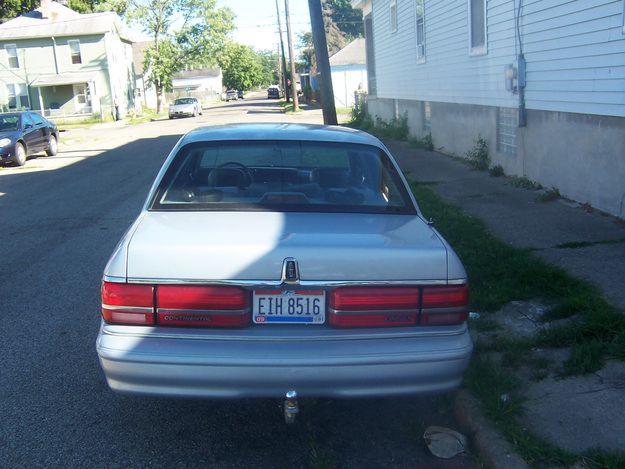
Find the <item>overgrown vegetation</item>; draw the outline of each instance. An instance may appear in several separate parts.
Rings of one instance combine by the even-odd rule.
[[[408,138],[409,146],[413,148],[424,149],[430,151],[434,150],[434,146],[431,133],[429,133],[422,138]]]
[[[505,175],[503,167],[500,165],[495,165],[489,168],[489,172],[490,176],[495,177],[500,177]]]
[[[552,187],[552,188],[539,195],[537,198],[540,202],[548,202],[556,200],[562,197],[557,187]]]
[[[352,109],[351,118],[347,126],[360,129],[375,135],[380,138],[387,138],[395,140],[402,140],[404,141],[408,139],[409,131],[407,117],[405,114],[388,122],[378,117],[375,122],[367,112],[365,106],[360,106]]]
[[[476,140],[475,139],[474,147],[466,153],[466,155],[470,164],[474,169],[481,170],[487,170],[490,165],[490,159],[488,149],[488,143],[480,134]]]
[[[509,184],[515,187],[531,190],[538,190],[542,188],[540,184],[536,182],[531,180],[525,176],[511,176],[509,179]]]
[[[516,417],[522,407],[522,398],[519,393],[519,382],[514,373],[516,367],[531,361],[530,352],[535,345],[571,346],[571,354],[560,373],[566,375],[588,373],[601,367],[607,357],[625,359],[625,316],[604,300],[595,287],[584,281],[574,278],[561,269],[543,262],[528,250],[513,247],[495,238],[481,221],[466,214],[457,207],[442,200],[426,185],[413,183],[412,188],[426,217],[435,217],[437,227],[454,248],[463,261],[470,279],[472,308],[485,312],[475,324],[480,331],[495,331],[499,326],[487,316],[512,300],[527,300],[542,298],[556,305],[544,318],[549,321],[574,316],[575,320],[546,330],[536,339],[499,339],[485,346],[479,346],[465,379],[466,385],[481,402],[485,412],[530,465],[570,465],[578,462],[590,467],[624,467],[625,458],[621,455],[592,451],[580,456],[565,451],[542,440],[520,425]],[[537,373],[545,373],[546,361],[537,357],[531,364]],[[496,351],[502,354],[501,363],[489,359],[484,352]]]

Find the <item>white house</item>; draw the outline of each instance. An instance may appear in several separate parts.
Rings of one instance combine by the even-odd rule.
[[[218,67],[213,68],[206,68],[182,71],[175,74],[172,80],[173,92],[174,97],[185,96],[193,96],[198,98],[201,102],[206,103],[220,99],[223,85],[222,83],[223,79],[222,70]]]
[[[625,0],[352,0],[352,4],[364,12],[369,82],[368,110],[371,114],[386,119],[406,114],[412,134],[422,136],[431,132],[435,146],[451,154],[464,155],[479,134],[487,139],[493,164],[501,164],[508,174],[523,175],[547,187],[556,186],[563,195],[625,218]]]
[[[367,87],[367,74],[365,54],[365,38],[360,38],[353,41],[331,56],[329,60],[330,62],[332,81],[336,107],[354,107],[354,94],[358,91],[366,91]]]

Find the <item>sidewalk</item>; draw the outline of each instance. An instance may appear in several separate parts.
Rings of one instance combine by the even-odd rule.
[[[590,281],[599,287],[607,299],[625,312],[625,223],[613,217],[586,211],[577,204],[561,199],[549,202],[538,201],[539,191],[513,187],[505,177],[492,177],[486,172],[476,171],[456,160],[436,152],[414,149],[402,142],[385,142],[403,169],[416,181],[434,183],[431,187],[438,195],[458,206],[469,214],[481,219],[498,238],[514,246],[536,250],[536,254],[551,263],[560,266],[573,275]],[[563,247],[564,243],[576,243],[571,247]]]
[[[483,222],[498,239],[517,248],[530,249],[536,255],[550,263],[559,266],[573,276],[585,279],[597,285],[607,300],[625,313],[625,225],[621,220],[588,210],[576,203],[560,199],[547,202],[538,200],[543,191],[513,187],[509,178],[491,176],[486,172],[476,171],[459,161],[439,153],[415,149],[402,142],[385,142],[411,180],[428,183],[428,188],[446,201]],[[484,312],[483,319],[493,324],[492,330],[479,327],[478,320],[471,329],[476,345],[475,361],[489,364],[514,374],[521,413],[516,419],[521,429],[526,429],[554,446],[556,452],[561,449],[587,458],[594,448],[622,455],[625,447],[625,401],[622,396],[625,385],[625,362],[608,356],[600,370],[564,376],[561,372],[563,363],[573,355],[573,348],[540,345],[534,342],[524,348],[527,339],[533,340],[542,327],[550,327],[541,321],[541,315],[550,308],[540,298],[524,301],[513,300],[498,311]],[[592,347],[586,347],[577,358],[591,361]],[[623,464],[623,456],[614,456],[614,464]],[[593,460],[588,467],[604,467]],[[516,351],[511,343],[520,346]],[[436,213],[432,216],[436,227]]]

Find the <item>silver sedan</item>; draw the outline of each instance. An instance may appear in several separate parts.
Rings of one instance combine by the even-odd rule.
[[[301,396],[364,397],[444,392],[459,387],[473,348],[467,329],[468,300],[467,275],[454,251],[422,215],[396,162],[382,143],[367,133],[339,127],[274,124],[204,127],[188,133],[177,143],[157,176],[142,211],[118,245],[106,267],[102,287],[102,321],[96,348],[109,385],[115,391],[138,394],[222,398]]]

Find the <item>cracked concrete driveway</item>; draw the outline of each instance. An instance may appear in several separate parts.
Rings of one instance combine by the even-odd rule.
[[[199,118],[154,122],[128,127],[113,126],[62,136],[73,143],[64,145],[58,157],[30,159],[24,168],[0,168],[0,358],[0,467],[163,466],[276,467],[340,467],[388,466],[465,467],[472,463],[467,456],[441,462],[428,454],[421,439],[425,427],[432,424],[455,427],[448,399],[420,398],[345,401],[304,400],[300,423],[294,428],[284,427],[278,401],[248,400],[242,402],[181,400],[124,397],[113,394],[106,385],[97,360],[94,344],[99,324],[99,291],[102,268],[120,237],[136,215],[163,160],[181,134],[201,124],[250,121],[321,121],[320,111],[314,110],[288,117],[279,112],[278,104],[263,99],[216,106]]]

